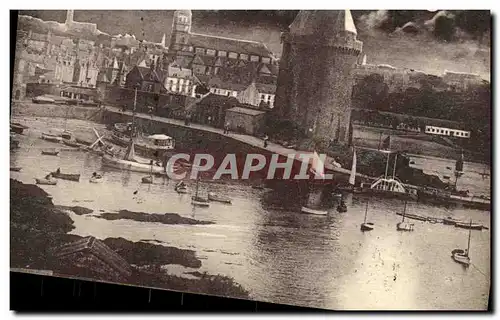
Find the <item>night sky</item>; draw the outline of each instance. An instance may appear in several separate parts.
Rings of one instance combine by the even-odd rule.
[[[491,19],[489,11],[438,11],[406,10],[402,11],[372,10],[358,11],[352,10],[358,32],[358,39],[364,42],[364,52],[367,56],[367,62],[377,64],[390,64],[396,67],[407,67],[435,74],[442,74],[444,70],[479,73],[485,79],[490,79],[490,33]],[[292,22],[298,11],[273,10],[260,11],[230,10],[213,10],[211,11],[193,11],[193,32],[239,38],[264,42],[278,57],[281,53],[280,32]],[[150,41],[160,42],[164,33],[169,37],[172,21],[172,11],[134,11],[130,10],[112,11],[95,10],[89,11],[75,11],[74,17],[75,21],[96,23],[101,31],[114,35],[119,34],[134,34],[137,39],[146,39]],[[21,11],[21,14],[29,15],[48,21],[65,22],[66,11],[45,11]]]

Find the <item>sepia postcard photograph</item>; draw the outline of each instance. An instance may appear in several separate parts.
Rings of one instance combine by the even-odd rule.
[[[491,292],[492,228],[491,216],[492,116],[491,93],[491,11],[485,10],[76,10],[19,10],[12,28],[10,122],[10,271],[62,277],[329,310],[487,311]]]

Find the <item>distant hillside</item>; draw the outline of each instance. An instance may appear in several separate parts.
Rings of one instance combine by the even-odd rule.
[[[18,15],[18,30],[27,31],[31,30],[33,32],[37,33],[46,34],[49,30],[55,35],[97,41],[111,41],[111,36],[98,30],[96,33],[92,33],[88,30],[84,29],[73,30],[69,30],[65,24],[54,21],[44,21],[40,19],[29,16],[23,15]]]

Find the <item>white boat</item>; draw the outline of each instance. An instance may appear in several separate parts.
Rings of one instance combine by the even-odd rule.
[[[143,177],[142,177],[141,181],[143,182],[141,183],[148,184],[152,184],[153,182],[153,176],[151,175]]]
[[[40,179],[36,178],[35,180],[37,185],[55,185],[57,184],[57,180],[53,179],[44,179],[46,178]]]
[[[103,176],[100,175],[96,173],[95,172],[89,180],[90,183],[99,183],[103,181]]]
[[[60,143],[63,139],[62,137],[52,134],[46,133],[42,133],[42,139],[52,142]]]
[[[404,208],[402,221],[397,224],[397,230],[400,231],[413,231],[413,226],[415,225],[404,221],[406,213],[406,209],[407,203],[405,200],[405,204]]]
[[[233,203],[232,202],[232,200],[228,197],[223,196],[213,192],[209,192],[208,195],[208,200],[211,201],[219,202],[229,204]]]
[[[209,207],[210,204],[208,198],[201,197],[199,194],[199,179],[198,177],[196,184],[196,189],[195,196],[192,197],[192,204],[195,206]]]
[[[452,258],[453,258],[455,262],[459,263],[467,267],[470,265],[471,261],[469,254],[470,252],[471,231],[473,229],[469,228],[468,245],[466,250],[460,249],[456,249],[452,250]],[[472,225],[472,220],[470,220],[470,225]]]
[[[44,149],[41,151],[42,155],[47,155],[56,156],[61,152],[58,150],[53,148],[51,149]]]
[[[374,229],[374,224],[370,222],[367,222],[367,215],[368,207],[368,203],[367,201],[366,205],[364,221],[361,225],[360,229],[362,230],[360,231],[370,231]]]
[[[305,214],[320,215],[327,215],[328,213],[328,211],[327,210],[313,209],[306,206],[302,206],[301,211],[301,212]]]

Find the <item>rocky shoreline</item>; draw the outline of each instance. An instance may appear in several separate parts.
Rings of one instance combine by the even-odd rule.
[[[83,239],[84,237],[67,233],[74,229],[73,220],[68,216],[67,209],[79,214],[89,214],[92,210],[82,207],[61,207],[55,206],[47,193],[36,185],[25,184],[10,178],[10,205],[11,209],[10,220],[10,267],[43,270],[51,270],[58,275],[73,277],[82,277],[100,281],[117,281],[116,279],[108,278],[97,270],[92,270],[86,265],[76,263],[68,265],[68,260],[60,259],[56,254],[57,248]],[[191,268],[201,268],[201,262],[194,251],[164,246],[143,241],[132,242],[122,238],[107,238],[100,241],[129,264],[133,273],[122,282],[136,285],[182,291],[244,298],[248,298],[249,293],[231,278],[220,275],[211,275],[204,273],[197,273],[198,279],[188,279],[168,274],[161,266],[171,264],[176,264]],[[151,219],[145,219],[144,214],[127,211],[114,214],[121,219],[133,219],[137,221],[157,221],[163,223],[186,223],[191,224],[207,222],[181,217],[175,214],[153,215]]]

